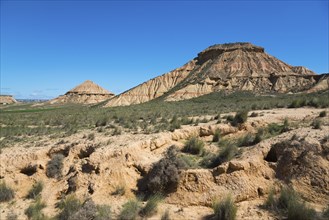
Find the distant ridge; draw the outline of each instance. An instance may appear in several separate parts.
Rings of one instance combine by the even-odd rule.
[[[49,101],[50,104],[63,103],[72,103],[89,104],[93,104],[104,101],[114,96],[114,94],[103,88],[93,82],[89,80],[86,80],[86,81],[65,93],[65,94],[54,99]]]
[[[323,90],[328,90],[328,75],[318,75],[312,71],[302,66],[292,66],[266,53],[264,48],[250,43],[242,42],[237,43],[217,44],[209,47],[198,54],[198,56],[183,66],[165,74],[154,78],[110,99],[105,106],[110,107],[143,103],[162,96],[167,101],[175,101],[188,99],[219,91],[226,91],[230,92],[239,91],[250,91],[256,93],[279,93],[316,91]]]

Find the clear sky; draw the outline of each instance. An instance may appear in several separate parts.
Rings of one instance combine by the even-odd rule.
[[[273,1],[155,1],[69,1],[59,0],[29,1],[1,0],[1,94],[12,94],[17,98],[52,98],[62,94],[88,79],[117,94],[156,76],[161,75],[184,64],[195,57],[197,53],[211,45],[219,43],[242,42],[249,42],[265,48],[266,52],[291,65],[302,65],[318,73],[329,72],[328,61],[328,1],[285,1],[281,0]]]

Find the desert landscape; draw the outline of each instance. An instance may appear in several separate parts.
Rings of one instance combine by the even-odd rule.
[[[18,102],[10,96],[1,97],[0,116],[0,219],[60,219],[98,220],[113,219],[304,219],[329,219],[329,73],[317,74],[304,67],[290,65],[266,53],[264,48],[250,43],[229,43],[210,46],[184,65],[167,73],[149,80],[117,95],[88,80],[56,98],[42,103],[28,103]]]

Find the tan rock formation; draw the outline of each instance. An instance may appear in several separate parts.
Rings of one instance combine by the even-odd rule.
[[[17,101],[12,97],[14,96],[8,95],[0,95],[0,104],[4,105],[9,104],[17,103]]]
[[[218,91],[249,91],[259,93],[275,92],[280,93],[307,91],[317,84],[321,77],[305,67],[289,65],[270,55],[265,52],[264,48],[248,43],[234,43],[230,44],[221,44],[212,46],[199,53],[197,57],[184,66],[146,82],[128,91],[117,96],[108,102],[106,106],[115,106],[135,104],[146,102],[163,95],[166,101],[175,101],[192,98]],[[310,91],[316,91],[328,88],[322,78],[321,84]],[[324,78],[329,78],[325,74]]]
[[[182,81],[186,78],[195,65],[195,61],[191,61],[183,66],[170,72],[158,77],[154,78],[123,93],[111,99],[106,105],[107,107],[112,106],[119,106],[126,105],[137,104],[149,101],[163,95]]]
[[[106,90],[93,82],[89,80],[88,80],[67,92],[65,95],[60,96],[54,99],[49,101],[50,104],[63,103],[75,103],[88,104],[92,104],[104,101],[114,96],[114,94]]]

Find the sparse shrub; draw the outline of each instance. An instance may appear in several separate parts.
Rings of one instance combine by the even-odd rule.
[[[155,193],[159,193],[163,194],[176,191],[180,176],[180,169],[186,168],[186,165],[182,159],[177,156],[177,150],[175,146],[171,146],[167,151],[165,157],[155,164],[153,166],[145,178],[147,188],[150,192]]]
[[[29,199],[36,199],[42,191],[43,190],[43,186],[44,186],[42,182],[36,182],[38,183],[34,184],[28,193],[26,197]]]
[[[91,141],[95,140],[95,134],[94,133],[90,133],[89,135],[88,133],[87,139]]]
[[[235,156],[238,151],[238,149],[235,145],[234,143],[224,140],[223,140],[219,142],[220,150],[218,154],[208,154],[204,156],[200,164],[201,164],[201,166],[209,168],[213,168],[220,165],[221,164],[230,160]]]
[[[282,128],[279,124],[275,123],[272,123],[268,125],[267,128],[268,132],[272,135],[277,135],[281,133],[282,129]]]
[[[216,120],[220,120],[221,118],[221,114],[219,113],[213,118]]]
[[[265,129],[261,128],[259,128],[255,136],[254,140],[254,144],[258,144],[259,143],[264,139],[265,133]]]
[[[302,106],[300,100],[293,100],[289,106],[287,107],[290,108],[298,108]]]
[[[142,209],[140,212],[141,216],[145,217],[149,217],[155,214],[157,211],[158,204],[160,203],[163,198],[162,197],[160,194],[153,194],[148,200],[146,204]]]
[[[222,163],[230,160],[235,156],[238,150],[236,146],[232,143],[228,142],[227,145],[226,145],[221,149],[219,154],[218,156],[222,162]]]
[[[267,198],[264,205],[267,209],[274,210],[275,210],[277,205],[276,200],[274,196],[274,189],[271,189]]]
[[[218,201],[214,202],[213,207],[212,206],[214,213],[214,219],[219,220],[234,220],[236,217],[237,208],[234,202],[230,196],[228,196],[228,197],[221,201]]]
[[[204,150],[204,142],[198,138],[196,137],[190,137],[187,141],[183,149],[183,152],[194,154],[201,154]]]
[[[327,114],[325,110],[323,112],[322,110],[319,114],[319,117],[325,117]]]
[[[44,219],[46,218],[44,214],[40,211],[47,206],[46,205],[46,204],[39,199],[34,203],[32,204],[25,210],[25,214],[29,217],[27,218],[34,220],[39,220]]]
[[[170,214],[168,209],[162,214],[161,219],[162,220],[170,220]]]
[[[58,220],[59,219],[67,220],[68,219],[81,208],[82,204],[81,204],[80,200],[77,199],[74,194],[70,194],[72,195],[69,195],[64,199],[59,202],[58,206],[61,211],[60,212],[58,216]]]
[[[328,219],[329,219],[329,203],[327,207],[325,210],[324,210],[322,215],[324,215],[322,216]]]
[[[85,220],[94,219],[97,213],[97,208],[95,204],[92,200],[86,200],[79,208],[76,212],[74,212],[69,216],[69,220]]]
[[[287,187],[283,188],[278,199],[278,207],[282,209],[287,209],[289,205],[289,203],[296,203],[296,202],[299,198],[298,194],[292,189]]]
[[[95,220],[109,220],[113,219],[111,217],[111,207],[107,205],[97,205],[97,215],[95,216]]]
[[[9,187],[4,183],[6,182],[2,182],[1,184],[0,182],[0,202],[7,202],[13,199],[14,197],[14,191]]]
[[[177,115],[174,115],[170,122],[170,126],[169,130],[173,132],[176,128],[177,129],[181,128],[181,122],[178,120]]]
[[[289,126],[290,126],[288,118],[285,118],[280,132],[282,133],[285,132],[289,131]]]
[[[137,218],[138,214],[139,211],[141,206],[139,201],[137,199],[134,199],[130,200],[124,204],[121,211],[119,215],[119,219],[122,220],[133,220]]]
[[[10,210],[7,215],[6,218],[6,220],[18,220],[18,215],[12,210]]]
[[[115,127],[112,133],[113,136],[120,135],[122,134],[122,129],[119,127]]]
[[[218,142],[220,138],[220,129],[216,129],[214,133],[212,141],[214,142]]]
[[[243,110],[238,112],[237,112],[232,122],[230,123],[234,126],[237,126],[246,122],[248,117],[248,110]]]
[[[47,177],[54,178],[60,178],[62,176],[63,162],[64,156],[61,154],[57,154],[53,155],[51,160],[47,163],[46,173]]]
[[[188,168],[196,168],[200,167],[198,165],[198,157],[194,155],[186,154],[183,154],[179,155],[179,157],[185,164],[187,169]]]
[[[118,195],[123,196],[125,194],[126,190],[125,186],[123,185],[118,185],[114,188],[116,189],[112,192],[112,195]]]
[[[244,136],[238,141],[239,143],[238,142],[239,147],[244,146],[250,146],[254,144],[255,140],[254,136],[250,133],[248,133]]]
[[[96,205],[91,199],[87,199],[83,204],[72,194],[71,194],[59,203],[58,206],[59,207],[61,211],[57,217],[57,219],[64,220],[91,220],[89,219],[98,220],[110,220],[111,218],[111,211],[110,206],[106,205]]]
[[[95,126],[98,127],[102,126],[106,126],[108,121],[108,118],[104,117],[105,118],[98,119],[96,122]]]
[[[290,202],[289,200],[288,211],[288,216],[287,220],[306,220],[315,219],[316,214],[315,210],[308,207],[303,203],[297,200],[291,200]]]
[[[316,129],[321,129],[321,124],[322,124],[321,120],[317,119],[315,119],[312,123],[313,128]]]
[[[229,122],[233,122],[234,118],[235,117],[231,115],[227,115],[226,118],[227,121]]]
[[[252,112],[250,116],[251,117],[258,117],[258,113],[254,112]]]

